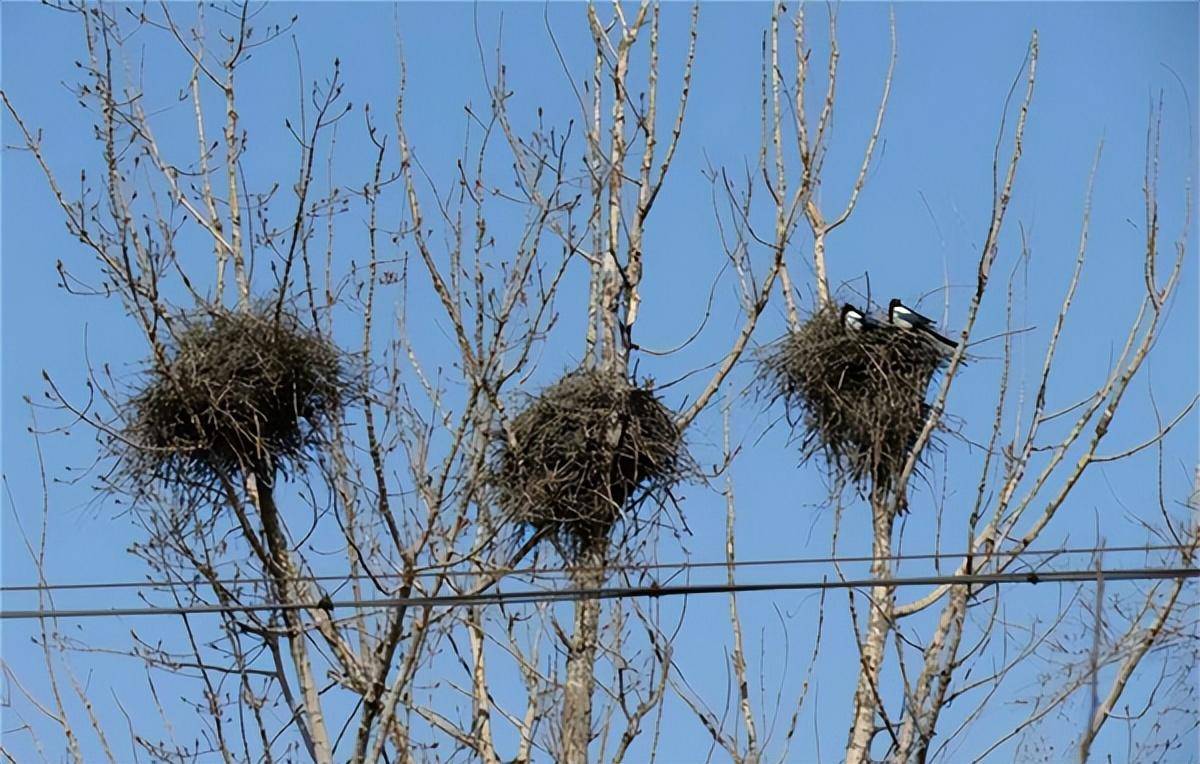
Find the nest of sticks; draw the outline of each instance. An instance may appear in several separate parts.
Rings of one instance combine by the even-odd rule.
[[[129,401],[123,438],[129,445],[125,469],[138,485],[160,482],[179,490],[210,490],[219,480],[253,470],[260,479],[270,479],[278,470],[289,471],[311,458],[327,424],[339,415],[350,386],[345,356],[335,344],[304,326],[293,314],[270,307],[240,311],[212,310],[182,317],[183,328],[168,348],[165,363],[155,363],[143,387]]]
[[[614,526],[624,513],[652,498],[661,501],[685,473],[687,459],[682,436],[671,412],[648,387],[635,384],[621,375],[591,370],[573,371],[532,399],[509,423],[514,445],[504,436],[491,473],[497,504],[506,518],[549,534],[566,558],[575,559],[605,549]]]
[[[931,380],[945,359],[917,332],[884,325],[857,331],[844,327],[838,312],[830,308],[815,313],[804,325],[767,347],[759,362],[759,379],[773,399],[783,399],[790,425],[799,427],[803,458],[822,455],[836,477],[888,491],[895,485],[930,411],[925,399]]]

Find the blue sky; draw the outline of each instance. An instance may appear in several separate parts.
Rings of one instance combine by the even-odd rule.
[[[1087,174],[1101,139],[1105,146],[1096,182],[1089,258],[1051,388],[1050,409],[1070,404],[1107,368],[1140,299],[1145,143],[1151,103],[1163,100],[1161,210],[1164,244],[1181,232],[1185,180],[1195,177],[1197,6],[1189,3],[901,3],[895,6],[900,55],[881,148],[855,216],[829,239],[829,266],[835,287],[867,274],[877,302],[896,294],[923,307],[955,328],[964,316],[990,209],[992,154],[1005,94],[1017,73],[1032,29],[1040,35],[1041,59],[1025,149],[992,290],[975,331],[978,338],[1003,330],[1003,280],[1014,266],[1023,228],[1033,257],[1019,281],[1018,324],[1036,327],[1017,340],[1017,373],[1031,379],[1074,261]],[[13,519],[36,527],[42,497],[23,396],[41,397],[43,368],[70,393],[81,393],[87,358],[129,371],[142,357],[141,341],[114,301],[70,296],[56,286],[57,259],[83,272],[95,265],[67,233],[37,168],[27,155],[6,148],[2,158],[2,445],[7,493],[1,522],[4,583],[28,582],[33,574]],[[647,230],[644,300],[637,341],[645,347],[673,347],[697,327],[723,259],[704,169],[709,165],[739,172],[758,152],[759,42],[770,13],[768,4],[727,3],[703,6],[694,86],[680,149]],[[517,122],[529,125],[538,106],[552,125],[577,117],[573,96],[543,24],[545,9],[576,79],[587,75],[589,41],[581,4],[410,4],[395,10],[409,75],[407,124],[417,155],[435,182],[448,183],[463,142],[463,104],[487,102],[471,19],[491,56],[503,17],[503,49]],[[748,447],[733,469],[738,493],[740,555],[747,559],[820,555],[829,550],[832,518],[817,508],[828,492],[819,467],[798,465],[787,434],[745,389],[751,369],[741,367],[732,380],[735,433]],[[83,41],[71,18],[29,2],[3,4],[2,85],[27,122],[43,129],[45,152],[66,186],[100,159],[85,113],[60,83],[74,79]],[[281,21],[298,12],[296,32],[305,79],[318,77],[339,57],[354,115],[338,138],[334,183],[362,185],[371,153],[361,126],[362,103],[388,115],[396,92],[394,8],[381,3],[278,5],[267,10]],[[138,536],[131,519],[67,470],[91,464],[97,451],[90,433],[76,428],[42,439],[50,483],[50,578],[65,581],[140,578],[145,570],[125,550]],[[850,2],[839,9],[842,68],[834,136],[821,201],[838,207],[851,185],[873,117],[887,58],[888,5]],[[1143,543],[1148,538],[1138,521],[1153,518],[1155,463],[1151,455],[1090,473],[1039,544]],[[1168,327],[1115,425],[1108,452],[1136,443],[1154,431],[1150,395],[1162,412],[1175,412],[1197,392],[1197,269],[1190,251]],[[282,124],[300,95],[292,46],[285,41],[257,53],[240,82],[240,113],[250,135],[246,176],[260,186],[291,177],[296,160]],[[828,638],[792,760],[836,760],[852,687],[839,666],[854,660],[843,596],[831,597]],[[774,680],[784,628],[793,661],[782,687],[794,694],[811,640],[811,596],[756,594],[742,599],[755,666]],[[942,487],[947,538],[952,538],[977,477],[978,450],[952,440],[946,461],[937,460],[930,486],[919,486],[901,540],[906,551],[929,551]],[[719,707],[725,688],[724,636],[702,626],[725,618],[725,598],[692,599],[676,649],[693,685]],[[144,35],[148,88],[167,149],[191,151],[188,106],[173,100],[187,69],[161,35]],[[720,284],[714,316],[697,342],[669,358],[640,358],[639,371],[665,381],[720,358],[737,328],[731,282]],[[980,441],[990,425],[1000,353],[982,349],[949,402],[967,440]],[[579,360],[585,283],[578,272],[565,285],[562,316],[533,389]],[[682,500],[691,535],[684,544],[696,560],[714,559],[722,553],[723,503],[715,493],[697,485]],[[1194,415],[1165,445],[1167,499],[1184,499],[1197,458]],[[691,762],[708,750],[703,730],[678,702],[669,705],[665,760]],[[676,86],[686,40],[687,5],[664,8],[663,87]],[[94,684],[139,702],[127,662],[81,655],[76,665]],[[29,621],[3,624],[4,659],[39,687]],[[130,628],[145,636],[155,624],[113,619],[80,623],[77,636],[111,645],[127,644]],[[712,463],[721,435],[715,408],[689,436],[699,459]],[[997,705],[962,754],[1003,734],[1021,709]],[[859,505],[844,519],[841,553],[869,550],[866,516]],[[1011,592],[1021,617],[1052,614],[1057,591]],[[362,250],[362,223],[352,216],[339,225],[339,258]],[[782,301],[775,301],[755,335],[761,343],[783,332]],[[430,325],[417,338],[436,362],[445,359],[440,326]],[[824,55],[824,6],[814,6],[814,57]],[[805,280],[807,249],[802,238],[790,256],[797,279]],[[1099,741],[1098,752],[1125,750],[1115,727]],[[677,541],[666,539],[658,554],[669,561],[683,556]],[[820,577],[828,568],[750,575]],[[1018,700],[1034,668],[1001,695]],[[667,392],[672,406],[697,389],[684,385]],[[5,147],[17,140],[7,113],[2,124]],[[5,594],[4,608],[28,607],[29,600]],[[4,744],[24,752],[27,740],[15,736]]]

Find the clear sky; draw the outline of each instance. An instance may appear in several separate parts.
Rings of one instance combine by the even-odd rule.
[[[875,301],[901,296],[957,328],[965,313],[991,205],[992,153],[1003,104],[1034,28],[1040,33],[1041,56],[1024,157],[996,270],[999,280],[979,319],[977,338],[1003,331],[1002,281],[1014,266],[1023,228],[1033,259],[1019,280],[1018,324],[1034,328],[1019,339],[1017,372],[1031,380],[1075,258],[1087,175],[1100,140],[1105,144],[1096,182],[1090,253],[1051,389],[1050,409],[1071,404],[1086,391],[1118,350],[1139,301],[1144,233],[1142,186],[1150,106],[1163,99],[1161,218],[1164,244],[1181,232],[1185,180],[1196,177],[1197,5],[1165,3],[899,3],[895,7],[900,56],[879,155],[855,216],[829,240],[829,266],[836,286],[868,274]],[[14,520],[35,531],[43,498],[24,397],[41,398],[43,368],[70,394],[82,394],[88,358],[128,375],[142,356],[142,344],[115,301],[70,296],[57,287],[56,260],[86,272],[95,265],[64,229],[59,211],[31,157],[9,148],[18,136],[6,113],[1,184],[2,310],[3,581],[27,583],[34,575]],[[723,261],[705,170],[708,165],[740,172],[758,153],[760,40],[771,8],[759,2],[703,5],[694,85],[679,152],[647,230],[644,302],[637,341],[645,347],[672,347],[695,330]],[[582,4],[405,3],[396,10],[409,76],[409,131],[420,161],[435,181],[448,182],[463,143],[463,104],[487,102],[472,27],[491,51],[503,17],[503,49],[516,117],[526,125],[541,106],[547,123],[564,125],[578,110],[545,29],[545,11],[577,80],[587,75],[590,46]],[[741,394],[734,408],[734,432],[747,446],[734,468],[739,507],[739,554],[746,559],[819,555],[829,552],[832,518],[817,507],[828,492],[819,467],[797,466],[796,447],[754,397]],[[90,120],[61,83],[75,79],[83,40],[74,18],[32,3],[2,4],[2,85],[27,122],[43,130],[45,153],[69,188],[84,167],[96,178],[100,148],[90,135]],[[363,103],[388,115],[396,93],[394,8],[384,3],[276,3],[266,12],[283,21],[298,12],[295,34],[305,78],[320,76],[338,56],[355,117],[338,138],[336,182],[361,184],[369,171],[369,148],[358,111]],[[146,571],[126,550],[139,533],[121,507],[95,497],[91,480],[71,481],[97,454],[92,434],[79,427],[41,439],[50,483],[49,576],[60,581],[139,579]],[[978,475],[979,443],[990,427],[999,362],[997,345],[982,347],[948,404],[963,431],[915,494],[901,540],[906,552],[933,548],[935,505],[944,501],[947,537],[954,537]],[[888,5],[850,2],[839,11],[843,71],[823,199],[837,206],[852,183],[887,64]],[[1155,463],[1150,455],[1090,473],[1039,544],[1144,543],[1155,512]],[[1197,391],[1197,268],[1192,247],[1167,328],[1115,426],[1108,452],[1132,445],[1153,432],[1153,403],[1170,416]],[[298,99],[295,54],[286,40],[255,55],[240,81],[239,113],[250,135],[246,170],[252,184],[291,180],[296,156],[283,125]],[[754,677],[766,672],[765,698],[796,693],[811,640],[812,595],[755,594],[742,597]],[[836,760],[844,738],[855,657],[841,594],[831,599],[826,645],[791,760]],[[690,600],[675,651],[693,687],[719,708],[725,695],[726,598]],[[147,54],[147,88],[167,145],[191,152],[187,104],[174,100],[187,69],[164,36],[147,34],[137,44]],[[731,281],[719,286],[716,313],[698,342],[667,358],[642,357],[639,370],[663,381],[720,358],[736,330]],[[724,503],[713,491],[695,485],[681,502],[692,534],[682,543],[696,560],[714,560],[723,553]],[[141,667],[120,659],[81,655],[75,665],[104,699],[114,690],[139,714],[150,714]],[[573,277],[536,388],[578,360],[582,342],[583,280]],[[953,762],[991,744],[1024,712],[1018,701],[1046,666],[1032,666],[1009,684]],[[1197,458],[1195,415],[1165,445],[1164,481],[1169,502],[1186,499]],[[678,701],[671,701],[661,752],[665,761],[695,761],[709,750],[704,730]],[[31,621],[3,623],[3,658],[34,690],[43,691]],[[671,3],[664,8],[663,87],[678,83],[689,6]],[[73,635],[90,643],[126,647],[131,630],[152,636],[154,622],[110,619],[68,624]],[[1058,589],[1014,593],[1014,618],[1052,617]],[[869,549],[866,514],[859,505],[844,522],[839,550],[850,555]],[[689,436],[699,459],[714,462],[721,424],[714,410]],[[338,257],[362,252],[361,222],[343,222]],[[5,711],[5,744],[23,762],[34,754]],[[137,604],[132,594],[58,600],[60,606]],[[784,331],[780,300],[756,331],[760,344]],[[817,58],[824,53],[824,5],[811,7]],[[1124,734],[1112,724],[1096,752],[1124,752]],[[419,337],[436,360],[442,328],[431,324]],[[1056,722],[1072,740],[1084,718],[1078,708]],[[830,569],[760,573],[760,578],[821,577]],[[806,244],[801,238],[791,256],[798,279],[805,276]],[[698,389],[685,384],[666,391],[673,406]],[[668,537],[659,556],[678,560],[685,551]],[[5,592],[4,608],[30,607],[33,600]],[[748,366],[735,374],[729,390],[741,391],[751,376]],[[124,726],[115,707],[100,713],[118,731]],[[43,411],[40,425],[64,424],[59,415]],[[791,665],[783,676],[785,630]],[[172,720],[186,738],[187,715]],[[1175,760],[1195,761],[1195,746]],[[1013,760],[1011,744],[995,760]],[[34,721],[51,742],[50,725]],[[1140,564],[1127,556],[1107,564]]]

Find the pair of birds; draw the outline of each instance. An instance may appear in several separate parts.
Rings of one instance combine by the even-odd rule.
[[[887,323],[885,324],[863,312],[849,303],[844,304],[841,311],[841,320],[844,327],[852,331],[870,331],[893,327],[917,332],[944,356],[951,356],[958,344],[936,331],[934,321],[904,305],[900,299],[894,297],[889,303]]]

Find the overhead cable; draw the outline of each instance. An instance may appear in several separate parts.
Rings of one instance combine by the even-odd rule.
[[[1190,567],[1164,568],[1049,570],[1039,572],[941,575],[873,579],[804,581],[766,583],[657,585],[634,587],[575,588],[556,590],[493,591],[473,594],[360,599],[306,603],[224,604],[111,608],[0,610],[0,619],[50,619],[208,614],[323,609],[330,611],[341,609],[420,607],[442,608],[486,605],[570,602],[587,599],[606,600],[633,598],[657,598],[706,594],[874,588],[879,587],[933,586],[947,584],[994,585],[1115,581],[1179,579],[1200,577],[1200,568]]]
[[[714,568],[776,567],[798,565],[868,563],[878,561],[900,561],[966,559],[967,552],[900,553],[877,558],[872,556],[837,556],[707,561],[685,561],[658,563],[631,563],[606,566],[605,571],[692,570]],[[116,589],[162,589],[217,585],[228,588],[237,586],[270,583],[277,579],[261,577],[230,577],[217,579],[120,581],[106,582],[79,582],[1,585],[0,592],[17,592]],[[1186,545],[1177,544],[1071,547],[1040,549],[976,551],[973,556],[983,558],[1051,557],[1064,555],[1138,553],[1181,551]],[[444,566],[422,566],[413,578],[431,578],[441,576],[531,576],[578,572],[588,568],[576,566],[505,568],[456,568],[460,563]],[[403,572],[367,574],[333,574],[294,576],[282,580],[317,583],[342,582],[373,579],[386,580],[405,577]]]

